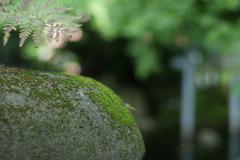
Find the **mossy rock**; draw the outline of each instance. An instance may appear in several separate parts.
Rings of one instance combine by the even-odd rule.
[[[90,78],[66,74],[41,72],[0,66],[0,160],[82,160],[138,160],[142,159],[144,152],[144,143],[140,132],[130,112],[118,96],[111,90],[102,84]]]

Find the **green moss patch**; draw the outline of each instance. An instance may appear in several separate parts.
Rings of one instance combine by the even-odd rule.
[[[94,80],[93,79],[80,76],[63,73],[60,74],[68,77],[72,79],[68,79],[64,80],[66,83],[73,83],[71,84],[79,85],[79,87],[86,87],[86,93],[91,99],[94,103],[104,108],[107,112],[109,114],[115,119],[116,119],[122,123],[120,124],[130,127],[132,126],[134,122],[134,118],[130,112],[125,106],[121,99],[110,89],[105,86],[101,83]],[[77,84],[76,82],[77,79]]]
[[[24,70],[15,68],[1,67],[0,70],[0,83],[12,83],[13,85],[18,84],[20,87],[22,83],[28,83],[33,93],[44,100],[45,99],[60,99],[62,103],[60,106],[69,108],[73,109],[70,102],[66,98],[61,96],[61,90],[58,90],[59,86],[52,89],[51,93],[46,93],[42,91],[39,85],[45,83],[47,88],[47,82],[51,86],[57,85],[59,81],[64,84],[68,88],[62,88],[70,90],[77,87],[86,88],[86,94],[91,98],[92,102],[106,110],[107,113],[111,115],[114,119],[118,120],[121,124],[129,127],[134,124],[134,119],[132,115],[120,98],[110,89],[105,86],[101,83],[94,80],[93,79],[80,76],[63,73],[59,74],[60,73],[55,73],[39,74],[40,72],[28,70]],[[51,78],[50,74],[58,75],[61,78]],[[7,76],[14,73],[15,78]],[[21,82],[23,78],[25,82]]]

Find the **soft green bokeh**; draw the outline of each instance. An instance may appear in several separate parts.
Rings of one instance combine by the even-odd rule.
[[[235,53],[240,51],[239,43],[240,35],[238,10],[240,6],[240,2],[236,0],[216,0],[212,1],[202,0],[184,0],[180,2],[175,0],[152,0],[144,1],[112,0],[91,0],[87,1],[72,1],[72,3],[64,1],[58,1],[59,5],[61,3],[66,6],[71,5],[75,6],[75,13],[88,12],[91,17],[90,23],[95,30],[97,32],[104,38],[109,41],[119,37],[126,37],[130,42],[127,52],[134,62],[135,66],[136,76],[140,79],[144,79],[153,74],[161,72],[161,61],[157,61],[156,57],[161,57],[162,49],[158,46],[176,47],[185,48],[191,45],[196,45],[200,46],[210,54],[213,49],[221,54],[222,53]],[[151,35],[150,39],[146,38],[149,34]],[[185,39],[181,39],[181,37],[185,37]]]
[[[87,23],[94,31],[107,41],[112,41],[120,37],[128,40],[128,46],[126,52],[133,60],[135,67],[135,76],[140,79],[145,79],[153,74],[159,73],[162,69],[161,53],[164,52],[163,47],[172,48],[179,48],[183,49],[193,45],[201,46],[208,54],[212,54],[212,50],[222,53],[235,53],[240,51],[239,43],[240,35],[240,23],[239,14],[240,2],[236,0],[215,0],[211,1],[205,0],[183,0],[180,2],[176,0],[145,0],[141,1],[133,0],[90,0],[86,1],[80,0],[79,1],[73,0],[57,0],[55,6],[75,7],[70,13],[78,15],[86,15],[90,17],[90,19]],[[46,0],[41,0],[37,2],[46,2]],[[142,49],[138,49],[140,45]]]

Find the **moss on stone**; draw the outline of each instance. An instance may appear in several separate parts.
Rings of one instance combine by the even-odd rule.
[[[140,160],[144,153],[144,142],[132,115],[120,98],[110,89],[105,86],[101,83],[90,78],[62,73],[51,73],[19,69],[18,68],[0,67],[0,154],[5,153],[5,159],[13,159],[7,156],[12,154],[11,149],[14,147],[18,147],[17,155],[19,160],[28,159],[50,159],[54,160],[65,159],[78,159],[80,154],[82,159],[90,160],[96,158],[110,160],[116,159],[121,160],[129,159],[134,160]],[[14,146],[14,143],[19,141],[18,146]],[[51,153],[47,152],[51,149]]]
[[[101,83],[96,81],[91,78],[81,77],[83,76],[74,75],[63,73],[60,74],[71,78],[72,79],[66,79],[67,83],[72,83],[75,85],[80,85],[80,87],[85,87],[87,88],[86,93],[92,100],[92,101],[98,105],[102,106],[112,117],[118,120],[124,125],[131,127],[134,123],[134,119],[130,112],[120,98],[110,89],[105,86]],[[78,82],[77,84],[75,80],[79,81]]]
[[[2,74],[6,73],[10,74],[14,73],[14,75],[18,77],[14,78],[6,76],[0,78],[0,83],[5,83],[11,81],[11,83],[16,84],[16,83],[21,84],[21,80],[18,78],[24,78],[26,83],[27,83],[31,86],[32,85],[31,89],[33,89],[33,93],[39,97],[43,99],[45,98],[54,97],[63,101],[62,107],[72,108],[71,103],[63,98],[59,96],[61,91],[57,90],[53,90],[49,95],[43,91],[38,90],[37,86],[42,83],[51,83],[53,86],[56,81],[60,81],[68,85],[69,90],[73,89],[73,86],[82,88],[86,88],[86,94],[90,97],[93,102],[102,107],[115,119],[119,120],[122,124],[130,127],[134,124],[134,119],[129,110],[125,106],[121,99],[110,89],[103,85],[103,84],[92,79],[76,75],[73,75],[65,73],[58,73],[52,72],[52,74],[64,76],[68,78],[52,78],[45,74],[40,74],[40,78],[38,72],[29,70],[24,70],[16,68],[0,67],[0,73]],[[11,91],[20,92],[19,89],[13,88]],[[36,79],[36,75],[39,77]]]

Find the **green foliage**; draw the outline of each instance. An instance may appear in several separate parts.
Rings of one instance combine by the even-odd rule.
[[[150,76],[164,70],[161,59],[162,55],[167,50],[183,50],[189,46],[196,44],[209,54],[212,54],[212,51],[230,53],[236,53],[240,51],[239,41],[240,35],[239,25],[240,27],[239,14],[240,2],[237,0],[186,0],[179,2],[175,0],[157,0],[139,1],[135,0],[131,1],[127,0],[91,0],[85,1],[67,0],[58,0],[56,5],[62,5],[68,7],[74,6],[75,10],[68,10],[68,12],[73,14],[86,13],[91,17],[88,27],[107,41],[112,41],[120,37],[128,40],[126,52],[133,62],[135,66],[135,76],[140,79],[145,79]],[[37,35],[45,33],[52,41],[55,34],[52,34],[51,29],[57,26],[51,25],[44,28],[45,32],[38,26],[36,30],[34,26],[28,27],[28,19],[20,29],[25,29],[22,36],[24,41],[28,36],[32,27]],[[6,0],[2,8],[9,8],[8,4],[10,0]],[[33,35],[35,43],[39,43],[38,36]],[[38,3],[44,4],[46,0],[38,0]],[[6,37],[10,36],[8,31],[4,30]],[[2,18],[0,22],[6,22]],[[48,12],[47,8],[44,12]],[[5,29],[9,29],[7,25]],[[50,31],[49,34],[46,30]]]
[[[131,57],[134,59],[135,68],[137,68],[136,72],[136,76],[141,79],[145,79],[149,76],[154,73],[158,73],[161,69],[162,67],[159,63],[159,54],[153,47],[143,43],[137,41],[132,44],[131,44],[128,49]]]
[[[153,54],[164,54],[164,49],[159,47],[183,49],[191,45],[197,45],[203,47],[201,48],[209,53],[207,54],[212,54],[212,51],[231,53],[232,52],[239,52],[240,50],[239,44],[240,34],[239,25],[240,27],[239,14],[240,2],[237,0],[228,0],[224,1],[220,0],[214,0],[210,1],[206,0],[183,0],[179,2],[175,0],[151,0],[145,1],[111,0],[91,0],[87,1],[80,1],[79,6],[90,14],[92,18],[91,21],[92,28],[108,41],[113,40],[119,37],[128,39],[129,43],[127,52],[132,59],[135,65],[135,71],[136,75],[139,79],[143,79],[153,74],[161,72],[161,68],[156,69],[157,65],[152,65],[153,61],[148,59],[153,59]],[[139,53],[139,45],[135,45],[149,34],[152,35],[151,41],[146,44],[140,44],[142,49]],[[146,59],[144,65],[149,66],[142,70],[143,66],[137,64],[143,64],[143,59]],[[158,64],[162,63],[159,59]]]
[[[0,0],[0,6],[1,11],[0,14],[0,19],[1,19],[0,23],[4,25],[3,32],[4,34],[3,39],[3,43],[5,47],[11,35],[11,32],[14,30],[20,29],[20,33],[19,35],[20,41],[19,46],[22,47],[27,38],[32,34],[33,39],[35,47],[38,47],[41,37],[45,34],[47,41],[51,42],[55,40],[55,41],[59,41],[60,35],[64,35],[66,38],[70,38],[72,33],[76,32],[76,27],[77,29],[80,25],[72,22],[81,19],[81,17],[66,14],[62,15],[58,15],[72,9],[73,8],[59,7],[50,7],[55,2],[50,1],[39,3],[35,0],[22,0],[18,3],[15,3],[11,0]]]

